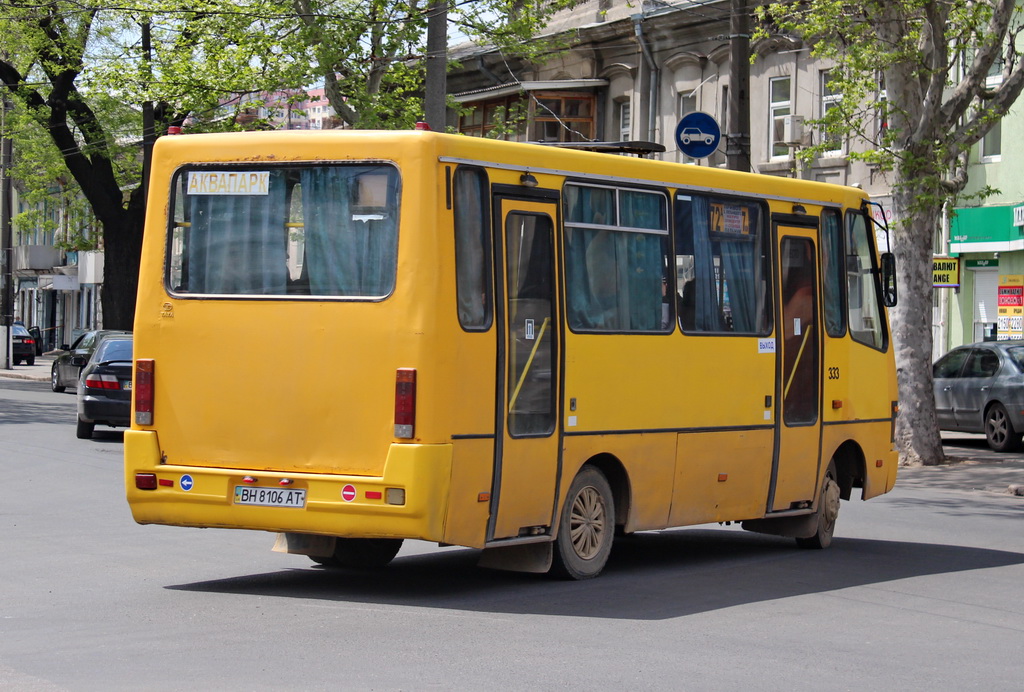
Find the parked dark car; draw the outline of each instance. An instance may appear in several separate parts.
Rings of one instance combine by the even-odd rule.
[[[125,427],[129,425],[132,389],[132,335],[108,335],[101,340],[81,373],[77,393],[77,438],[90,439],[97,424]]]
[[[27,365],[34,365],[36,354],[36,341],[22,323],[15,323],[13,326],[12,339],[13,346],[12,355],[13,364],[18,365],[24,360]]]
[[[70,345],[61,345],[61,352],[55,359],[51,369],[51,389],[55,392],[64,392],[67,387],[76,387],[78,382],[81,371],[102,339],[109,335],[118,334],[130,334],[130,332],[114,330],[95,330],[83,333]]]
[[[939,429],[944,430],[985,434],[989,445],[994,451],[1005,452],[1019,448],[1024,430],[1024,340],[979,342],[953,349],[933,365],[934,392]]]

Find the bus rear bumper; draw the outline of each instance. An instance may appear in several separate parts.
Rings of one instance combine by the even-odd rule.
[[[141,524],[161,524],[196,527],[233,528],[347,537],[420,539],[442,543],[451,473],[452,445],[391,444],[382,476],[359,476],[230,469],[163,464],[156,431],[127,430],[124,434],[126,495],[134,520]],[[237,488],[303,491],[303,503],[300,507],[244,505],[237,501]]]

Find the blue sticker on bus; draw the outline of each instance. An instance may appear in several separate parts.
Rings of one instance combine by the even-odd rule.
[[[180,487],[185,491],[190,491],[193,486],[193,479],[190,475],[186,474],[180,477]]]

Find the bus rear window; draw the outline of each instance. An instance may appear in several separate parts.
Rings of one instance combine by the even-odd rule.
[[[329,296],[355,298],[383,298],[394,288],[397,253],[399,178],[396,168],[382,164],[252,168],[227,165],[182,169],[175,175],[167,275],[169,291],[178,294],[267,296]]]

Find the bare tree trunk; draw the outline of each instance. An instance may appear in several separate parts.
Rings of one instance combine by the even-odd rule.
[[[895,209],[900,218],[906,220],[894,236],[894,250],[899,270],[899,302],[893,311],[892,324],[899,388],[899,412],[896,429],[896,443],[900,453],[901,465],[936,465],[945,459],[938,428],[932,382],[932,250],[934,229],[939,225],[938,212],[930,209],[924,210],[913,204],[915,199],[930,192],[910,183],[894,191]]]

